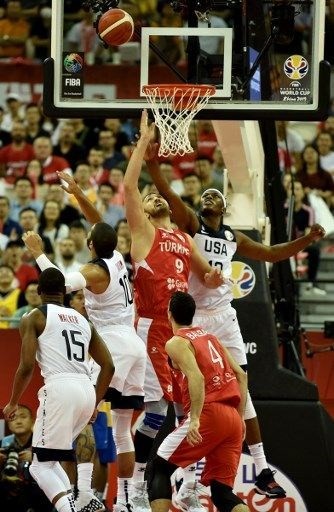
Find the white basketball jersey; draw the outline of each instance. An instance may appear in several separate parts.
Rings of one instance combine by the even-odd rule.
[[[200,219],[201,224],[198,231],[194,237],[195,243],[203,257],[209,262],[212,267],[216,267],[223,272],[224,277],[228,279],[231,275],[232,270],[231,261],[237,247],[235,235],[230,226],[222,225],[218,232],[206,226]],[[198,310],[207,309],[216,309],[230,303],[233,298],[231,290],[231,284],[229,281],[215,289],[210,289],[205,287],[195,274],[191,273],[189,281],[189,292],[194,298]]]
[[[38,338],[38,347],[36,355],[36,359],[40,367],[42,375],[45,379],[51,375],[69,373],[77,373],[90,375],[90,368],[88,351],[91,337],[91,327],[86,319],[74,309],[54,304],[47,304],[46,324],[44,330]]]
[[[134,322],[134,308],[132,290],[131,285],[129,281],[127,269],[122,255],[118,251],[114,251],[113,258],[94,260],[94,263],[102,262],[102,266],[106,265],[110,276],[110,282],[105,292],[98,294],[93,293],[85,288],[84,290],[86,310],[89,318],[94,325],[98,332],[107,328],[111,325],[124,325],[133,326]]]

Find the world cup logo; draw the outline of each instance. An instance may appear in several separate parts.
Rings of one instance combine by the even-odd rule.
[[[230,277],[229,277],[232,282],[232,290],[233,298],[236,299],[242,298],[246,296],[251,293],[255,286],[256,282],[256,277],[254,272],[250,266],[242,262],[236,261],[232,261],[232,271]]]
[[[292,80],[299,80],[306,76],[307,72],[308,74],[309,66],[308,61],[304,57],[300,55],[293,55],[288,57],[284,63],[284,72],[286,76]]]
[[[81,56],[75,53],[71,53],[71,54],[66,55],[64,59],[64,67],[67,72],[72,73],[77,73],[82,70],[83,64],[83,60]]]

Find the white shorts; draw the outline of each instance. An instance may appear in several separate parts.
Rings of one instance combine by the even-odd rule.
[[[70,374],[59,374],[52,376],[47,379],[45,385],[38,391],[39,405],[36,420],[33,431],[32,447],[43,448],[63,450],[72,450],[73,446],[73,442],[89,421],[94,411],[96,400],[96,394],[92,383],[87,375],[68,373]]]
[[[134,327],[121,325],[111,326],[106,330],[99,333],[106,344],[112,356],[115,370],[110,386],[118,391],[124,396],[144,396],[144,385],[147,355],[145,346],[142,340],[137,334]],[[100,367],[94,362],[92,366],[92,380],[95,385]]]
[[[200,310],[196,311],[195,316],[193,321],[193,325],[197,325],[216,336],[223,346],[227,348],[236,362],[240,365],[247,365],[247,360],[245,346],[241,333],[235,309],[229,304],[220,310],[208,311]]]

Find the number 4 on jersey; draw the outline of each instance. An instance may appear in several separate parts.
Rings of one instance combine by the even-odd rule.
[[[213,344],[209,339],[208,342],[208,346],[210,353],[212,362],[214,363],[218,363],[221,367],[222,368],[224,368],[223,360],[221,356]]]

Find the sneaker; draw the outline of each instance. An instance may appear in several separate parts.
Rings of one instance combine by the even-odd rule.
[[[312,287],[307,287],[305,290],[305,294],[312,294],[318,296],[326,296],[327,294],[327,292],[325,290],[321,289],[316,286],[310,286]]]
[[[102,502],[91,492],[87,492],[79,491],[75,503],[77,512],[104,512],[106,509]]]
[[[151,512],[151,509],[148,497],[147,488],[147,482],[143,481],[132,485],[131,495],[130,496],[130,500],[132,508],[132,512]]]
[[[286,496],[285,490],[275,481],[274,477],[275,471],[270,470],[270,467],[262,470],[260,474],[257,477],[255,483],[255,492],[259,494],[264,495],[269,498],[282,498]]]
[[[207,510],[201,503],[199,499],[199,495],[198,488],[196,484],[193,486],[189,487],[185,484],[180,487],[180,488],[175,498],[175,506],[184,512],[206,512]]]
[[[132,510],[133,508],[131,503],[127,503],[117,502],[113,507],[113,512],[132,512]]]

